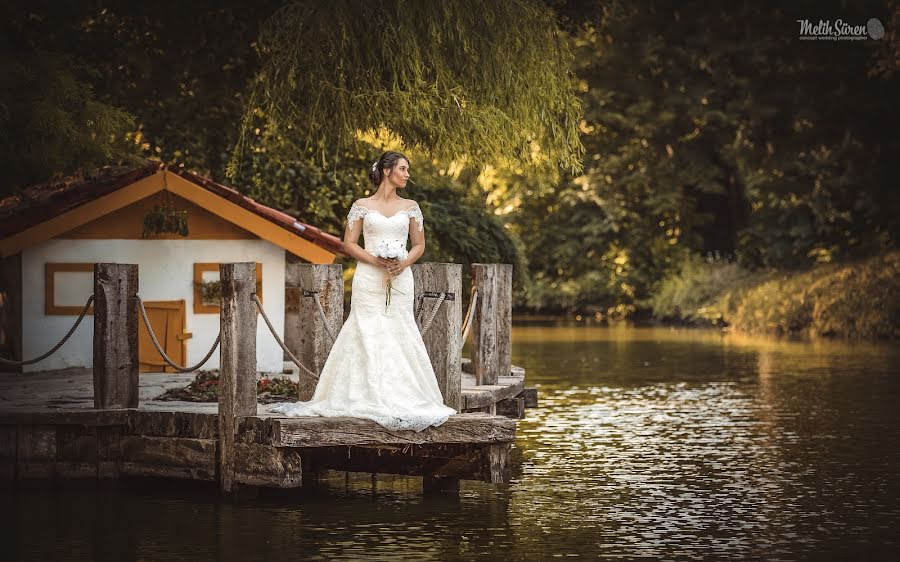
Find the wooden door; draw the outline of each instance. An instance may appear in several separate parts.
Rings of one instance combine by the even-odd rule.
[[[184,366],[186,355],[186,341],[193,335],[185,332],[185,314],[186,308],[185,299],[175,301],[153,301],[144,303],[148,318],[158,341],[168,357],[178,365]],[[147,331],[142,318],[139,318],[139,372],[177,372],[168,365],[157,351]]]

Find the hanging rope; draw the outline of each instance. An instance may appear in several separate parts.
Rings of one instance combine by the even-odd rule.
[[[282,349],[296,366],[304,373],[318,381],[319,376],[309,369],[302,365],[286,346],[282,340],[278,335],[274,327],[268,317],[257,295],[254,292],[253,297],[257,307],[264,320],[275,339]]]
[[[200,362],[193,366],[189,367],[182,367],[173,362],[166,354],[160,345],[153,330],[142,300],[139,296],[136,296],[140,312],[147,330],[154,346],[159,354],[168,365],[180,372],[185,373],[195,371],[204,365],[210,358],[220,342],[221,336],[221,331],[217,336],[211,348],[207,354]]]
[[[315,301],[319,314],[326,332],[329,336],[333,344],[336,339],[329,326],[328,322],[326,318],[325,313],[319,298],[318,292],[310,292]]]
[[[468,309],[461,335],[459,348],[462,349],[467,337],[475,311],[478,298],[478,292],[473,285]]]
[[[439,297],[425,323],[424,322],[420,331],[423,337],[428,331],[437,313],[439,308],[446,298],[448,293],[442,292]],[[424,296],[420,298],[422,298],[424,302]]]
[[[9,360],[0,358],[0,364],[14,365],[21,366],[25,366],[33,364],[43,360],[50,356],[66,343],[75,331],[87,313],[94,299],[94,295],[90,295],[80,314],[74,324],[68,332],[57,345],[44,354],[36,358],[22,361]]]

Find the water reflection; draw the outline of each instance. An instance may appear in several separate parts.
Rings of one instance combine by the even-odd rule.
[[[519,325],[514,330],[514,362],[527,368],[529,384],[540,386],[540,409],[527,411],[512,456],[513,481],[506,487],[463,482],[460,497],[422,497],[418,479],[336,474],[312,493],[277,492],[224,501],[210,488],[142,481],[73,484],[9,490],[2,528],[14,559],[313,559],[453,560],[490,556],[506,560],[542,560],[554,557],[708,559],[886,559],[900,554],[894,530],[900,523],[900,414],[900,353],[889,346],[777,341],[709,331]]]
[[[525,538],[543,533],[565,537],[571,552],[608,554],[614,556],[668,556],[691,558],[863,556],[897,551],[897,542],[891,530],[900,520],[897,468],[900,431],[896,406],[900,384],[897,353],[887,346],[787,342],[687,330],[607,328],[555,328],[524,327],[516,332],[514,355],[541,386],[541,407],[521,425],[518,445],[522,448],[522,476],[512,485],[511,517],[533,529]]]

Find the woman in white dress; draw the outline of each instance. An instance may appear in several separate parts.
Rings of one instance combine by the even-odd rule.
[[[409,266],[421,257],[425,249],[424,220],[421,210],[415,201],[398,197],[397,190],[405,187],[410,175],[408,159],[400,153],[392,151],[383,154],[369,169],[369,178],[377,190],[372,196],[354,202],[348,214],[344,242],[345,251],[358,261],[352,283],[351,308],[324,365],[311,401],[276,405],[270,411],[290,416],[346,416],[370,419],[389,429],[417,431],[444,423],[456,411],[444,405],[432,366],[414,316],[414,280]],[[405,260],[388,260],[373,255],[373,249],[380,241],[401,240],[405,248],[408,237],[412,245]],[[390,304],[386,306],[385,283],[390,277],[392,285]],[[360,232],[365,238],[365,248],[358,246]]]

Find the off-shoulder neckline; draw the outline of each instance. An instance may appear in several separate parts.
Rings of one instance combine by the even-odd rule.
[[[418,206],[418,203],[415,203],[411,206],[409,208],[398,211],[391,216],[387,216],[380,212],[374,209],[368,207],[359,203],[354,202],[354,205],[361,207],[365,209],[369,212],[377,213],[379,215],[385,218],[390,219],[395,217],[401,213],[406,213]]]

